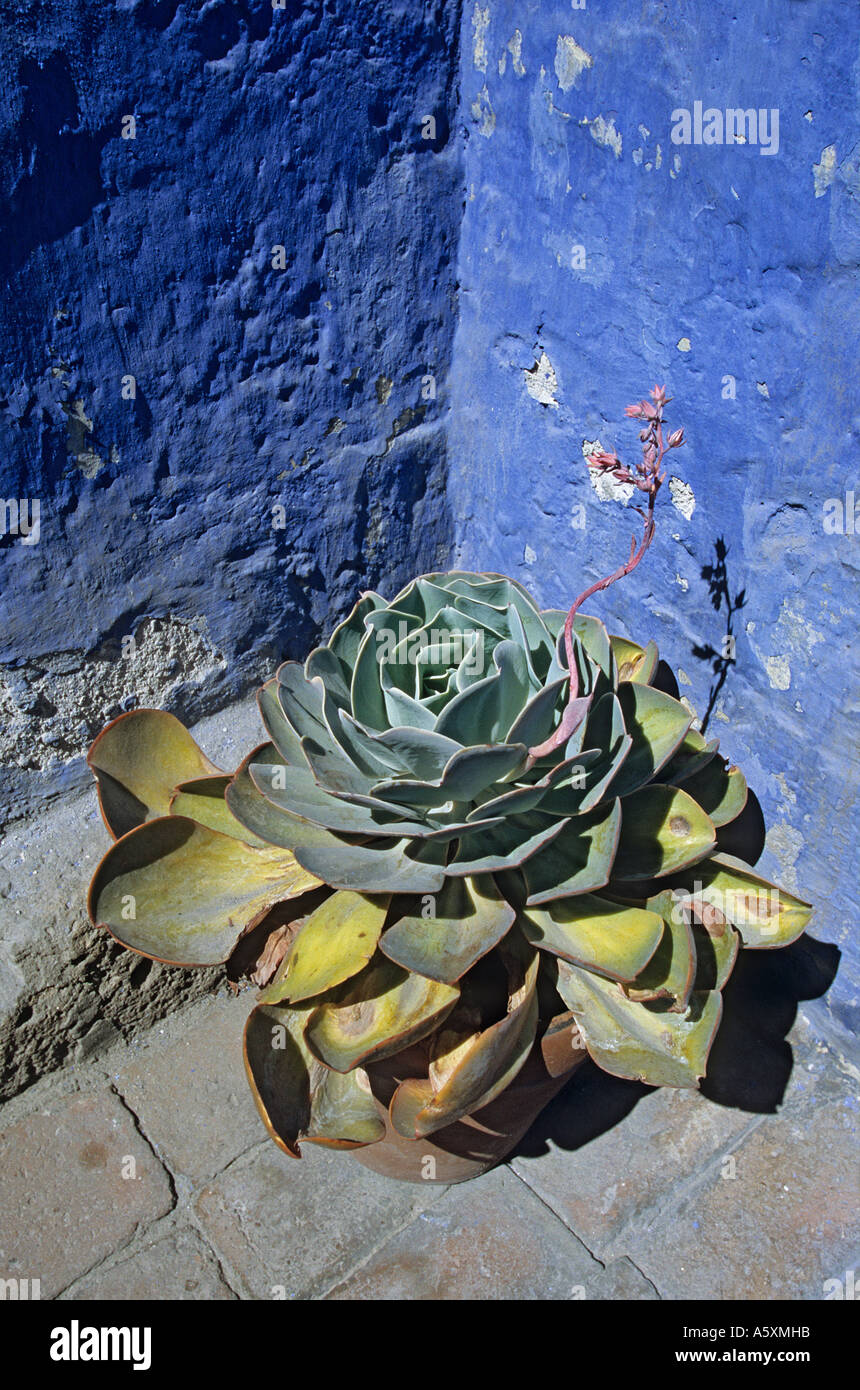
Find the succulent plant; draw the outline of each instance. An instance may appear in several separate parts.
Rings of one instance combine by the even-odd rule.
[[[613,1074],[671,1086],[696,1086],[720,1019],[720,994],[741,944],[774,948],[802,932],[809,909],[719,849],[718,835],[745,807],[747,783],[692,726],[689,709],[654,684],[657,649],[610,636],[595,617],[575,616],[574,651],[585,715],[566,743],[538,758],[528,751],[549,736],[565,706],[564,611],[540,611],[520,584],[499,575],[456,572],[418,577],[389,603],[369,592],[304,665],[287,661],[257,697],[269,741],[250,754],[231,778],[212,766],[172,715],[143,710],[124,715],[98,736],[90,755],[105,821],[117,840],[95,873],[90,914],[126,946],[162,961],[197,966],[227,961],[250,930],[264,923],[270,945],[259,978],[269,977],[246,1033],[251,1079],[272,1130],[291,1153],[303,1138],[345,1145],[374,1142],[384,1131],[368,1081],[368,1065],[424,1041],[428,1074],[402,1082],[391,1103],[391,1123],[403,1135],[424,1136],[488,1104],[516,1076],[541,1033],[562,1014],[573,1014],[593,1060]]]
[[[246,1061],[254,1095],[272,1136],[297,1157],[302,1139],[350,1149],[381,1140],[389,1123],[405,1139],[425,1138],[489,1106],[560,1029],[613,1075],[682,1088],[699,1084],[720,1019],[722,993],[740,946],[783,946],[803,932],[810,909],[731,854],[748,794],[745,780],[695,728],[688,708],[662,687],[656,647],[609,635],[601,621],[573,610],[541,610],[520,584],[499,574],[454,571],[415,578],[389,602],[369,591],[304,664],[287,660],[257,696],[268,739],[229,776],[214,767],[172,715],[147,709],[124,715],[105,729],[89,753],[105,821],[117,840],[97,869],[90,891],[90,915],[127,947],[159,960],[202,967],[245,956],[262,991],[246,1028]],[[410,1059],[384,1094],[377,1083],[382,1063]],[[653,532],[651,486],[643,550]],[[596,466],[621,466],[606,454]]]

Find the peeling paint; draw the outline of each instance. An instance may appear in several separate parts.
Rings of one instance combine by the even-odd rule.
[[[0,668],[0,762],[4,766],[39,770],[81,755],[107,720],[133,707],[169,705],[179,687],[189,683],[198,687],[225,664],[222,656],[209,641],[202,619],[192,625],[171,617],[143,620],[133,632],[128,653],[123,649],[129,638],[109,638],[97,652],[68,651],[24,666]]]
[[[677,348],[680,352],[687,353],[691,351],[691,340],[687,337],[682,337],[677,344]]]
[[[784,599],[777,619],[776,630],[789,647],[799,654],[805,656],[809,655],[814,647],[825,640],[825,633],[811,623],[797,600]]]
[[[821,151],[820,162],[812,165],[815,198],[822,197],[833,182],[835,177],[837,152],[835,144],[826,147]]]
[[[804,844],[802,833],[783,820],[772,826],[767,833],[765,843],[767,849],[774,854],[780,866],[780,880],[789,892],[798,892],[798,885],[796,863]]]
[[[687,686],[692,686],[692,682],[689,676],[680,666],[677,670],[677,678],[680,685]]]
[[[693,704],[687,696],[680,696],[680,703],[686,708],[692,719],[692,727],[698,730],[701,726],[701,721]]]
[[[756,382],[756,387],[759,393],[763,398],[769,399],[769,390],[766,382]]]
[[[375,385],[375,389],[377,400],[381,405],[385,405],[389,399],[393,386],[393,381],[384,375],[380,375],[377,379]]]
[[[94,431],[94,422],[86,415],[83,399],[76,399],[72,402],[62,402],[61,406],[67,418],[67,448],[69,454],[85,478],[92,480],[101,472],[105,465],[104,461],[100,454],[91,447],[87,437]]]
[[[612,149],[616,158],[620,159],[622,152],[622,136],[617,130],[613,120],[606,121],[601,114],[589,121],[586,117],[579,123],[587,126],[592,138],[599,146]]]
[[[797,805],[797,795],[788,785],[785,774],[781,772],[773,773],[774,778],[778,785],[785,803],[793,805]]]
[[[543,405],[558,409],[558,403],[555,397],[558,387],[557,375],[545,352],[542,352],[540,357],[533,367],[524,369],[523,374],[527,391],[531,397]]]
[[[601,472],[588,468],[588,475],[591,486],[600,501],[617,501],[626,505],[636,490],[633,484],[621,482],[608,472]],[[582,444],[582,454],[587,463],[591,456],[604,451],[600,440],[586,441]]]
[[[689,583],[687,579],[683,577],[680,573],[676,573],[675,581],[682,589],[686,593],[689,589]]]
[[[471,113],[481,135],[488,138],[492,135],[496,124],[496,118],[490,102],[489,93],[485,83],[476,99],[471,104]]]
[[[513,70],[517,76],[521,76],[525,75],[526,70],[521,58],[522,52],[522,36],[521,31],[517,29],[507,45],[507,50],[511,53]]]
[[[476,3],[474,7],[472,16],[473,38],[473,55],[474,67],[486,74],[488,61],[487,54],[486,36],[490,20],[490,11],[489,6],[483,9]]]
[[[593,58],[569,35],[558,35],[554,66],[559,86],[565,93],[575,85],[579,77],[584,70],[593,66]]]
[[[773,689],[782,690],[789,689],[791,681],[791,671],[788,657],[783,654],[765,658],[764,663],[770,685]]]
[[[536,552],[534,550],[530,545],[526,544],[524,550],[524,562],[529,565],[533,565],[537,558]]]
[[[669,490],[672,502],[676,509],[687,521],[691,519],[695,507],[695,499],[692,487],[684,480],[674,477],[670,477],[668,483]]]

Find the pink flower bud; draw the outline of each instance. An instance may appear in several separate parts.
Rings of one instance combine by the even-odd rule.
[[[668,440],[668,447],[673,448],[680,446],[684,441],[684,432],[683,428],[679,428],[671,433]]]
[[[625,415],[629,418],[643,418],[642,403],[638,403],[625,406]]]

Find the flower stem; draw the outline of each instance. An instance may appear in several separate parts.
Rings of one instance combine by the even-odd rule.
[[[636,466],[636,476],[622,465],[615,454],[602,453],[589,460],[590,465],[602,471],[611,471],[619,481],[633,483],[636,488],[648,494],[647,512],[636,506],[643,518],[643,535],[637,550],[636,537],[632,538],[628,561],[606,577],[589,586],[573,603],[567,615],[564,630],[565,653],[569,678],[568,698],[559,726],[543,743],[530,749],[528,766],[532,766],[536,760],[553,752],[568,740],[587,714],[591,699],[579,697],[579,681],[573,639],[573,625],[575,617],[582,604],[595,593],[603,591],[619,579],[629,574],[638,566],[651,544],[655,533],[654,507],[657,494],[666,476],[661,467],[665,452],[683,443],[683,430],[675,431],[666,442],[663,435],[663,408],[667,402],[665,388],[655,387],[650,394],[654,403],[643,401],[626,409],[627,416],[648,421],[647,427],[640,435],[643,445],[643,461]]]

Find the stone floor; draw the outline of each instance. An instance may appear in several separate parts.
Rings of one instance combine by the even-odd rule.
[[[39,1280],[42,1299],[678,1299],[817,1299],[854,1294],[858,1250],[858,1069],[817,1040],[800,1013],[789,1031],[768,1029],[757,1015],[723,1029],[704,1094],[650,1089],[607,1077],[589,1064],[539,1120],[511,1161],[482,1178],[451,1188],[384,1181],[346,1155],[306,1145],[302,1161],[291,1160],[266,1139],[241,1068],[241,1028],[252,998],[223,993],[197,1001],[166,1023],[37,1083],[8,1103],[0,1116],[0,1279]],[[756,965],[738,993],[766,999]]]

